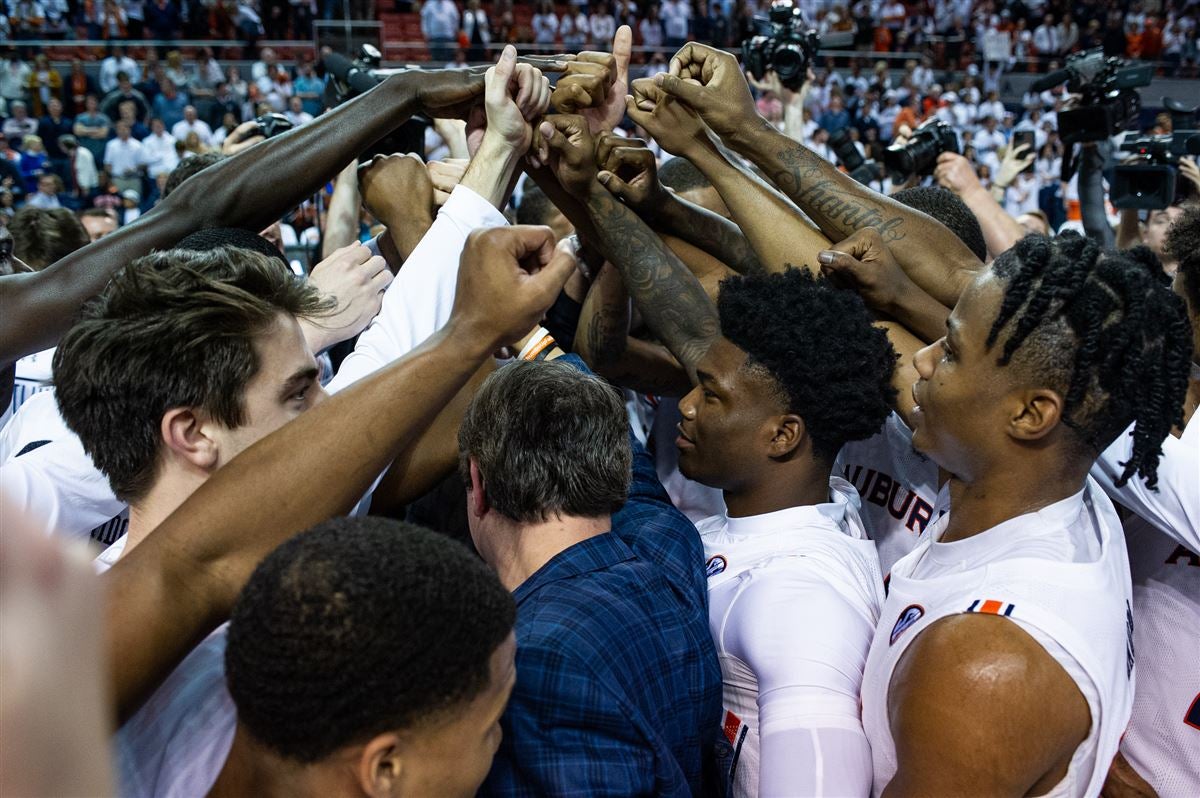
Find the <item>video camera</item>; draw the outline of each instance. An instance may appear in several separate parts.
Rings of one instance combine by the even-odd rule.
[[[808,69],[822,44],[828,47],[848,46],[853,43],[853,33],[835,33],[822,40],[815,30],[809,28],[800,9],[790,0],[774,0],[767,16],[755,15],[753,19],[755,34],[742,42],[742,62],[756,80],[762,80],[769,70],[774,70],[784,88],[797,92],[805,81]]]
[[[1101,141],[1111,137],[1126,129],[1137,117],[1141,107],[1140,97],[1136,89],[1150,85],[1154,71],[1153,64],[1131,65],[1119,57],[1105,58],[1102,49],[1098,48],[1068,57],[1063,68],[1050,73],[1033,82],[1030,87],[1031,91],[1042,92],[1066,82],[1068,91],[1082,96],[1075,107],[1058,113],[1058,128],[1060,137],[1065,144]]]
[[[380,68],[382,53],[371,44],[364,44],[360,47],[358,57],[353,61],[337,53],[326,53],[321,60],[324,75],[328,77],[325,90],[324,103],[327,108],[332,108],[371,89],[391,75],[404,70]],[[431,121],[421,116],[415,116],[402,126],[377,142],[358,158],[359,163],[365,163],[378,154],[407,153],[412,152],[424,158],[424,134]]]
[[[1200,130],[1195,129],[1196,108],[1189,108],[1170,98],[1164,97],[1162,101],[1172,116],[1172,134],[1126,137],[1119,150],[1133,153],[1137,162],[1116,165],[1110,198],[1114,207],[1122,209],[1163,209],[1175,203],[1179,159],[1186,155],[1200,155]]]
[[[883,158],[884,164],[893,176],[903,179],[913,175],[925,177],[933,173],[939,155],[944,152],[960,153],[957,135],[952,126],[939,119],[932,118],[919,125],[904,145],[893,144],[884,151]]]

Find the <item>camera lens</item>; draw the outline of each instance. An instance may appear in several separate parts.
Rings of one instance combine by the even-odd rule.
[[[803,50],[797,45],[792,43],[780,44],[773,55],[772,66],[782,82],[786,85],[795,82],[803,80],[807,60]]]

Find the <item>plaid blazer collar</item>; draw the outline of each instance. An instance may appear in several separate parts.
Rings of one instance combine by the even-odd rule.
[[[636,555],[616,534],[605,532],[575,544],[556,555],[531,576],[514,591],[513,596],[518,606],[542,587],[553,582],[574,577],[587,572],[603,570],[621,562],[635,559]]]

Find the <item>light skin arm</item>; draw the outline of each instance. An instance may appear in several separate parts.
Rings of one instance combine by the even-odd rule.
[[[259,561],[289,536],[350,508],[380,471],[407,449],[499,345],[519,338],[548,309],[575,265],[573,258],[554,255],[553,236],[548,228],[518,227],[472,233],[462,260],[453,315],[448,325],[403,359],[320,404],[251,447],[220,469],[138,547],[130,552],[105,575],[110,598],[107,622],[111,688],[120,717],[127,717],[196,643],[228,616],[237,595]],[[504,295],[505,303],[491,301]]]
[[[359,241],[359,194],[355,163],[351,162],[340,171],[334,183],[334,189],[326,215],[326,225],[322,242],[322,258],[328,258],[336,250]]]
[[[661,89],[693,108],[723,142],[761,168],[778,188],[802,209],[831,241],[841,240],[866,226],[876,228],[887,243],[905,242],[896,257],[913,280],[942,303],[950,305],[980,265],[978,260],[950,230],[926,215],[905,206],[862,185],[802,145],[780,133],[758,114],[735,56],[690,42],[671,60],[671,73],[655,77]]]
[[[549,117],[541,126],[541,133],[551,151],[551,163],[556,177],[566,191],[581,200],[595,230],[593,241],[602,254],[617,267],[648,328],[670,350],[695,382],[695,365],[719,334],[719,325],[715,308],[699,283],[686,266],[634,212],[620,202],[598,182],[593,142],[585,120],[581,116],[560,115]]]
[[[1087,735],[1092,721],[1086,700],[1066,671],[1037,642],[1012,621],[998,616],[966,614],[941,619],[923,631],[901,658],[892,676],[888,697],[888,714],[898,762],[897,773],[883,791],[885,798],[937,795],[1021,796],[1043,794],[1064,776],[1072,755]]]
[[[934,172],[934,179],[942,186],[952,191],[961,198],[978,220],[982,229],[989,254],[994,257],[1010,248],[1028,232],[1010,215],[1003,208],[982,185],[966,158],[956,153],[941,153]]]
[[[210,167],[184,183],[152,211],[91,246],[83,248],[38,273],[0,277],[0,367],[54,344],[70,325],[82,304],[101,290],[118,267],[153,250],[169,248],[196,229],[233,226],[259,231],[316,191],[357,154],[401,124],[416,110],[446,114],[459,113],[483,93],[483,75],[473,72],[446,70],[396,75],[370,91],[330,111],[308,125],[301,126]]]
[[[798,213],[794,205],[778,191],[754,175],[736,166],[721,152],[698,115],[684,104],[664,94],[650,80],[642,79],[633,83],[634,95],[627,102],[627,112],[631,118],[650,132],[663,148],[672,153],[689,159],[709,180],[720,194],[763,267],[772,272],[782,271],[789,266],[814,269],[816,253],[828,247],[828,240]]]

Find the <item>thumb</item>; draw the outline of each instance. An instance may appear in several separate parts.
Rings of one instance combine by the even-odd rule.
[[[565,284],[577,268],[577,258],[573,253],[561,250],[553,250],[553,255],[545,266],[527,278],[526,285],[532,293],[531,299],[535,300],[540,312],[545,312],[556,300]],[[553,247],[553,240],[549,246]]]
[[[677,76],[664,73],[660,73],[655,78],[656,85],[667,94],[676,98],[694,108],[702,107],[705,99],[703,87],[686,81]]]
[[[817,254],[817,260],[823,273],[827,275],[845,272],[854,273],[859,262],[856,258],[845,252],[834,250],[823,250]]]
[[[598,181],[611,193],[619,199],[625,200],[629,189],[628,183],[620,178],[613,172],[607,170],[603,170],[597,174]]]
[[[490,104],[502,103],[506,98],[509,84],[515,71],[516,59],[516,49],[511,45],[506,45],[496,65],[488,70],[485,82],[485,99]]]
[[[509,250],[519,261],[534,256],[541,263],[548,262],[555,248],[555,236],[549,227],[537,225],[513,225],[507,228],[508,233],[505,237],[504,241]]]

